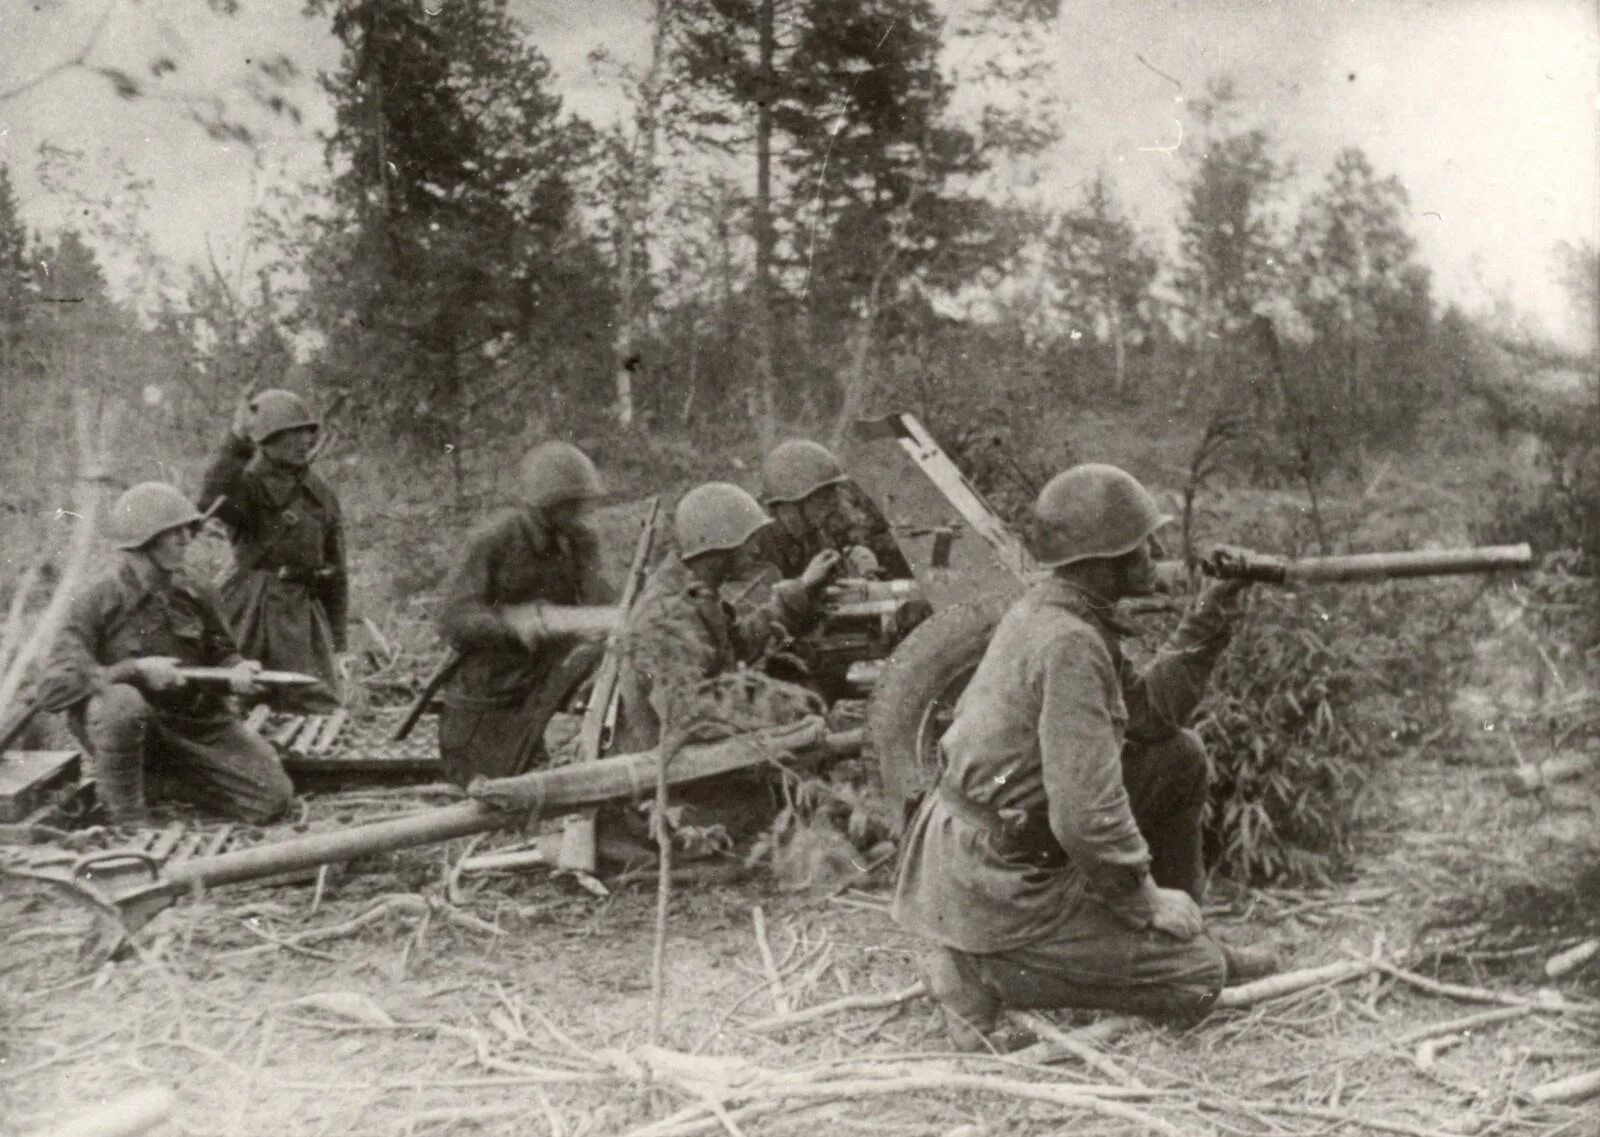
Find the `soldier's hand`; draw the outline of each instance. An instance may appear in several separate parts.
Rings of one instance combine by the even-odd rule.
[[[1228,617],[1237,615],[1242,605],[1243,596],[1252,582],[1241,578],[1210,579],[1203,586],[1197,601],[1197,609],[1202,612],[1217,611]]]
[[[813,557],[800,577],[801,584],[809,591],[814,591],[827,583],[839,570],[842,564],[841,554],[836,549],[825,549]]]
[[[1202,932],[1204,925],[1202,913],[1192,897],[1185,891],[1173,889],[1155,888],[1152,898],[1150,926],[1183,941],[1192,940]]]
[[[139,686],[149,691],[164,691],[182,687],[187,680],[178,668],[179,662],[176,657],[164,656],[154,656],[139,659],[134,666]]]
[[[231,669],[233,673],[229,680],[230,693],[243,696],[251,696],[260,693],[262,688],[255,678],[263,669],[261,663],[255,660],[242,660]]]

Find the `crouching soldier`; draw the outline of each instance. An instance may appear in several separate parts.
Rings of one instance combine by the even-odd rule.
[[[297,395],[284,390],[266,390],[242,404],[227,437],[205,473],[200,501],[229,527],[234,549],[234,569],[221,586],[224,609],[241,649],[267,667],[316,675],[318,686],[285,690],[272,698],[281,710],[322,711],[336,705],[339,685],[334,655],[346,650],[348,587],[340,504],[330,485],[309,467],[321,424]]]
[[[243,661],[212,590],[185,570],[187,549],[200,516],[177,488],[152,481],[129,488],[114,505],[110,527],[123,554],[115,569],[76,595],[41,682],[40,697],[45,710],[66,711],[71,728],[89,754],[100,798],[116,825],[138,825],[149,821],[144,775],[148,765],[172,794],[216,812],[259,824],[284,813],[294,789],[271,746],[239,721],[221,690],[187,683],[178,668],[183,665],[235,667],[237,674],[228,685],[235,694],[254,694],[259,661]]]
[[[789,636],[805,631],[817,618],[821,591],[842,564],[839,552],[829,549],[817,552],[797,578],[778,582],[765,604],[738,610],[721,598],[720,590],[737,572],[751,553],[752,538],[774,522],[750,494],[730,482],[701,484],[684,495],[673,512],[674,549],[653,570],[630,611],[624,635],[627,646],[618,682],[619,714],[613,750],[620,753],[648,750],[657,744],[670,699],[696,683],[754,662]]]
[[[1199,906],[1204,882],[1200,823],[1207,795],[1207,762],[1198,736],[1184,728],[1231,633],[1242,582],[1213,583],[1183,620],[1168,648],[1143,672],[1135,672],[1122,655],[1115,602],[1154,590],[1153,534],[1169,520],[1135,478],[1110,465],[1084,465],[1060,473],[1045,486],[1035,504],[1040,564],[1053,570],[1004,614],[941,742],[944,770],[907,829],[894,904],[895,919],[933,943],[925,968],[930,991],[941,1004],[953,1046],[975,1049],[1005,1007],[1085,1007],[1190,1019],[1208,1012],[1224,984],[1258,976],[1275,966],[1270,950],[1222,945],[1207,933]]]
[[[776,521],[757,537],[757,554],[774,566],[783,578],[798,576],[821,550],[834,549],[847,554],[846,571],[855,576],[880,576],[891,579],[908,579],[913,574],[893,537],[887,522],[850,480],[838,458],[829,449],[814,441],[795,439],[778,444],[765,458],[762,468],[762,501]]]
[[[602,577],[598,541],[584,521],[584,514],[603,489],[593,462],[578,448],[560,441],[536,446],[525,458],[520,469],[520,503],[497,511],[468,538],[462,559],[449,580],[439,620],[440,635],[461,658],[444,696],[445,709],[440,722],[440,752],[448,777],[463,785],[478,775],[494,778],[520,774],[548,761],[543,737],[549,721],[597,664],[602,645],[559,636],[526,642],[502,614],[505,607],[536,601],[564,606],[612,603],[615,594]]]

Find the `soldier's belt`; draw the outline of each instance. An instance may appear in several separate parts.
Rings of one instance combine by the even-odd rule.
[[[1010,818],[991,807],[971,800],[949,785],[940,782],[935,791],[947,813],[969,826],[986,833],[994,850],[1004,856],[1013,857],[1035,866],[1052,868],[1067,864],[1067,856],[1050,833],[1047,819],[1042,815],[1036,816],[1024,814]]]

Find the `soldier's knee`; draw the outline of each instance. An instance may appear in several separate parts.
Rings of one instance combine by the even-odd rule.
[[[142,739],[151,715],[151,708],[143,693],[130,684],[117,683],[106,687],[91,697],[86,708],[84,722],[91,744],[100,746],[125,744]]]
[[[275,759],[274,764],[262,773],[246,799],[237,803],[240,816],[248,822],[259,824],[276,820],[286,814],[294,799],[294,790],[291,780]]]
[[[1207,753],[1198,733],[1190,729],[1182,729],[1161,744],[1163,752],[1161,758],[1162,766],[1174,783],[1184,788],[1187,792],[1204,797],[1209,787],[1210,773]]]

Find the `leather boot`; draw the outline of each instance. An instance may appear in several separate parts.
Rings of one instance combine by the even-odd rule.
[[[1234,986],[1273,974],[1281,969],[1281,962],[1276,948],[1270,944],[1252,945],[1234,945],[1219,941],[1226,965],[1225,986]]]
[[[960,1052],[973,1052],[988,1049],[985,1036],[996,1027],[1001,1007],[1000,1000],[968,974],[956,952],[944,946],[936,946],[925,951],[918,962],[925,986],[939,1005],[951,1049]]]
[[[94,756],[93,764],[98,798],[108,813],[112,824],[125,827],[147,825],[150,821],[144,791],[143,746],[131,753],[120,751],[102,751]]]

